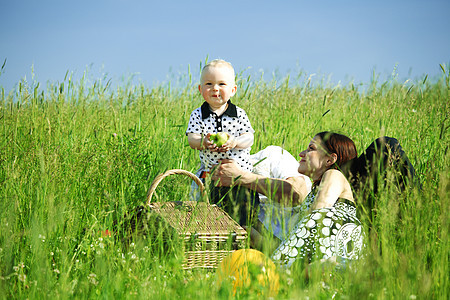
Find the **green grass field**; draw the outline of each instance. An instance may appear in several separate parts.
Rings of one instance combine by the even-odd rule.
[[[215,273],[201,270],[182,271],[179,258],[154,256],[146,245],[139,243],[126,247],[114,237],[102,236],[101,231],[113,228],[113,222],[130,209],[142,203],[153,178],[166,170],[180,168],[195,172],[199,164],[198,153],[189,147],[185,133],[190,113],[203,102],[194,83],[175,88],[165,85],[150,89],[142,85],[125,84],[113,90],[103,79],[90,84],[83,79],[75,82],[70,75],[61,82],[48,84],[46,89],[23,81],[9,94],[1,88],[0,123],[0,225],[0,298],[115,298],[186,299],[231,298],[230,288],[219,288]],[[361,153],[377,136],[388,135],[398,139],[415,167],[424,189],[400,196],[384,191],[378,200],[377,215],[368,238],[365,257],[351,267],[340,271],[317,265],[312,265],[310,280],[305,280],[302,270],[288,272],[280,271],[279,299],[449,299],[449,242],[448,238],[449,180],[449,125],[450,100],[449,71],[443,65],[442,76],[432,81],[426,77],[416,81],[400,82],[394,79],[382,83],[374,79],[363,89],[359,86],[330,86],[320,83],[312,84],[305,74],[270,82],[238,75],[238,92],[233,101],[247,112],[256,132],[252,153],[271,145],[281,145],[295,156],[306,147],[311,137],[321,130],[335,131],[351,136]],[[182,177],[167,179],[158,188],[158,201],[187,199],[191,181]],[[251,289],[242,294],[240,298],[259,298]]]

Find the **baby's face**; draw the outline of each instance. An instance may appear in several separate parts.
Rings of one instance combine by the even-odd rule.
[[[215,66],[213,67],[209,67],[204,70],[202,74],[201,83],[199,86],[199,90],[202,95],[204,99],[210,106],[212,110],[218,109],[226,104],[227,102],[236,92],[237,87],[235,83],[234,73],[233,70],[227,67],[219,66]]]

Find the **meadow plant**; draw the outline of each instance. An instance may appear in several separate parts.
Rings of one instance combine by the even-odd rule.
[[[23,81],[9,94],[2,87],[0,95],[0,191],[3,200],[0,204],[0,297],[5,298],[40,298],[44,297],[109,298],[230,298],[230,291],[219,289],[214,272],[202,270],[182,271],[179,257],[161,257],[154,254],[147,243],[137,240],[124,245],[112,228],[130,210],[142,204],[152,180],[155,176],[169,169],[181,168],[194,172],[199,166],[198,153],[190,149],[185,133],[190,112],[203,101],[192,83],[174,89],[170,84],[149,88],[142,84],[126,84],[113,89],[107,79],[88,83],[83,78],[76,82],[68,75],[62,83],[50,83],[43,90],[37,82],[30,85]],[[247,112],[255,131],[254,153],[270,145],[279,145],[296,156],[316,133],[324,130],[337,131],[353,138],[360,153],[376,138],[385,135],[397,138],[415,167],[423,189],[400,194],[388,186],[379,193],[376,204],[376,219],[366,223],[367,241],[364,258],[344,268],[329,267],[323,264],[312,265],[307,279],[302,269],[280,271],[280,298],[375,298],[408,299],[423,298],[448,299],[449,283],[448,209],[449,205],[449,70],[442,66],[442,76],[433,81],[426,77],[417,81],[399,82],[395,79],[380,83],[375,77],[365,90],[356,85],[334,86],[312,83],[310,76],[303,74],[269,82],[238,75],[238,91],[234,101]],[[169,178],[158,189],[157,201],[187,200],[191,184],[185,178]]]

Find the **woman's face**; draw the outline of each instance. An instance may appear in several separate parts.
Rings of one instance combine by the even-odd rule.
[[[318,180],[323,174],[330,166],[330,156],[322,145],[321,137],[315,136],[311,141],[308,146],[306,150],[302,151],[299,155],[301,159],[299,163],[298,172],[308,176],[314,180]]]

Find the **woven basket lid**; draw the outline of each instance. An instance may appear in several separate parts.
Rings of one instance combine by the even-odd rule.
[[[180,234],[189,235],[193,233],[200,235],[226,235],[226,236],[232,233],[239,235],[246,235],[246,231],[242,227],[220,208],[215,205],[211,205],[204,202],[190,201],[173,201],[171,202],[155,202],[148,204],[152,212],[159,214]]]

